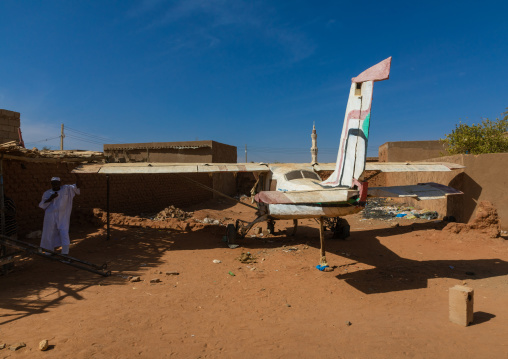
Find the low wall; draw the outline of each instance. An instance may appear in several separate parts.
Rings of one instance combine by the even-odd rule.
[[[410,199],[404,201],[420,209],[436,210],[441,216],[452,215],[460,222],[467,223],[473,216],[479,201],[489,201],[493,203],[498,212],[503,230],[508,230],[508,153],[499,153],[497,154],[469,155],[457,155],[424,160],[428,162],[448,162],[460,164],[467,167],[462,170],[447,172],[419,172],[397,173],[384,173],[386,186],[407,185],[428,182],[434,182],[444,184],[462,191],[465,195],[450,196],[445,200],[417,201]]]

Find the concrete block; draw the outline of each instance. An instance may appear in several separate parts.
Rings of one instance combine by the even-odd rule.
[[[474,309],[473,311],[474,299],[474,289],[465,286],[457,285],[449,289],[449,320],[454,323],[464,326],[467,326],[473,322],[473,317]]]

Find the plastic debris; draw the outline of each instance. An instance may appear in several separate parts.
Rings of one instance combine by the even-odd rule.
[[[317,265],[316,268],[321,271],[322,271],[326,270],[324,269],[330,267],[327,265],[322,266],[324,265]]]
[[[364,219],[372,219],[391,220],[394,218],[417,219],[433,220],[438,218],[439,214],[435,211],[431,211],[427,209],[419,210],[409,206],[406,206],[391,202],[383,198],[373,198],[368,200],[365,208],[363,211],[363,215]]]
[[[215,259],[214,258],[213,263],[217,264],[221,263],[221,260]]]
[[[235,276],[235,274],[231,271],[230,271],[227,273],[231,276]]]

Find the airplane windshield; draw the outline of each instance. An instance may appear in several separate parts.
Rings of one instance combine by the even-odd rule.
[[[301,171],[297,170],[299,171],[294,171],[288,172],[285,176],[286,180],[291,181],[296,179],[300,179],[303,178]]]
[[[320,178],[318,174],[314,172],[308,171],[301,171],[303,175],[304,178],[308,178],[313,179],[320,180]]]
[[[305,178],[311,179],[320,180],[320,177],[315,173],[316,172],[295,170],[295,171],[288,172],[285,176],[286,180],[289,181]]]

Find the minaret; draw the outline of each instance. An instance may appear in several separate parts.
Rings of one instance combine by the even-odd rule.
[[[313,165],[318,163],[317,156],[318,152],[317,143],[317,135],[315,127],[315,121],[313,124],[313,128],[311,136],[312,140],[311,154],[312,158],[311,164]]]

